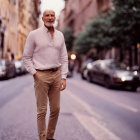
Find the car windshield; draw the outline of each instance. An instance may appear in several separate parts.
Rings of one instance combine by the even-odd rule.
[[[108,67],[112,69],[117,69],[124,70],[128,70],[127,66],[123,63],[117,62],[112,62],[108,64]]]

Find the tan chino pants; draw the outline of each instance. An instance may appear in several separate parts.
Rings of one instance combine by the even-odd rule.
[[[35,92],[37,107],[37,122],[39,138],[40,140],[53,139],[54,134],[56,127],[57,122],[59,114],[60,106],[60,82],[61,78],[60,73],[60,69],[55,72],[45,71],[37,71],[37,77],[39,78],[34,78],[34,84]],[[48,125],[48,129],[46,131],[46,120],[47,104],[49,99],[49,101],[50,113]]]

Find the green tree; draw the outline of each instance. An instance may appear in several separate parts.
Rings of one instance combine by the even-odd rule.
[[[87,26],[87,27],[86,31],[81,33],[77,38],[75,42],[74,49],[78,52],[76,53],[81,53],[83,54],[89,51],[90,48],[96,47],[98,49],[102,49],[106,47],[110,47],[114,39],[112,36],[114,28],[113,30],[111,27],[111,21],[113,17],[114,16],[113,11],[108,12],[110,13],[105,14],[101,14],[92,20],[91,21]]]
[[[139,35],[140,31],[140,1],[136,0],[123,0],[125,1],[117,0],[113,0],[113,1],[115,8],[115,16],[112,21],[112,26],[114,26],[116,30],[114,30],[114,35],[115,33],[116,37],[114,44],[115,44],[126,47],[131,47],[132,45],[136,45],[136,43],[140,41]]]
[[[92,44],[92,47],[97,47],[102,49],[102,48],[106,47],[106,48],[111,46],[112,43],[114,39],[113,36],[113,28],[111,26],[112,23],[111,22],[114,15],[114,14],[111,10],[110,12],[105,14],[101,14],[90,22],[88,26],[87,31],[89,35],[88,37],[89,37]]]
[[[75,38],[74,35],[74,34],[71,28],[67,27],[65,27],[62,31],[64,35],[66,46],[68,51],[71,51],[73,47],[73,43]]]
[[[114,31],[114,35],[116,35],[115,39],[113,43],[116,46],[120,46],[122,50],[126,48],[129,49],[130,58],[129,63],[130,61],[129,65],[132,66],[132,47],[134,47],[135,53],[135,64],[139,63],[137,61],[137,43],[140,42],[140,37],[139,39],[140,31],[140,1],[136,0],[123,0],[125,1],[117,0],[113,0],[113,1],[115,8],[115,16],[112,21],[112,27],[113,25],[115,29]],[[122,52],[123,51],[120,51],[120,55]]]
[[[140,34],[140,1],[136,0],[113,0],[114,8],[107,13],[105,14],[101,14],[92,20],[87,26],[87,28],[85,32],[80,34],[77,38],[76,41],[74,49],[78,51],[78,52],[83,53],[87,52],[90,48],[95,47],[99,49],[106,48],[113,46],[124,47],[131,48],[132,45],[136,45],[140,40],[139,36]]]
[[[89,40],[87,31],[83,32],[81,32],[78,36],[75,41],[73,50],[79,54],[84,54],[88,52],[88,51],[91,47],[91,45],[90,40]]]

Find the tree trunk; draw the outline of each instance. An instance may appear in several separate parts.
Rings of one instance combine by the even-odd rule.
[[[129,66],[132,67],[132,47],[130,47],[129,50]]]
[[[121,45],[120,50],[120,62],[124,61],[123,60],[123,47]]]
[[[135,61],[134,59],[135,65],[138,65],[138,54],[137,45],[135,45],[135,56],[134,57]]]

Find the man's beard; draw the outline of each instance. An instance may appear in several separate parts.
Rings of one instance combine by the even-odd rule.
[[[46,22],[45,25],[48,27],[52,27],[54,23],[55,22],[50,23]]]

